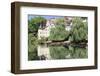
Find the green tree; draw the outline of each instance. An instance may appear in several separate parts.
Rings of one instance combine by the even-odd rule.
[[[83,22],[83,19],[78,17],[74,17],[76,18],[73,18],[72,23],[73,24],[72,28],[70,32],[71,35],[70,40],[75,42],[79,42],[82,41],[87,40],[88,34],[88,30],[87,21],[85,22]]]
[[[56,25],[60,25],[64,27],[66,26],[66,23],[64,18],[57,18],[55,22],[56,22]]]
[[[46,19],[40,16],[37,16],[29,20],[28,21],[28,31],[31,32],[37,33],[39,27],[41,23],[46,21]]]
[[[50,40],[54,40],[56,41],[59,40],[57,41],[61,40],[65,40],[68,36],[69,35],[68,31],[66,31],[64,27],[60,25],[57,25],[53,28],[51,28],[49,39]]]

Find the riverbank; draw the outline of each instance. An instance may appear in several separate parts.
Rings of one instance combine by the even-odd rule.
[[[41,45],[46,44],[50,46],[52,46],[59,45],[57,46],[61,45],[68,46],[68,45],[77,46],[79,47],[80,46],[84,47],[88,45],[88,43],[86,42],[79,42],[75,43],[77,42],[67,41],[47,41],[43,43],[41,43]]]

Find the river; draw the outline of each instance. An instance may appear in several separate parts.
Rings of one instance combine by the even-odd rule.
[[[88,58],[88,51],[87,46],[77,45],[79,46],[71,45],[66,45],[68,46],[60,45],[52,45],[54,46],[46,45],[38,45],[37,47],[30,52],[28,52],[28,60],[50,60],[65,59],[79,59]]]

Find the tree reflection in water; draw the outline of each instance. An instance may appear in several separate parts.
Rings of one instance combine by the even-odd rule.
[[[70,46],[66,47],[62,46],[53,46],[51,47],[50,48],[50,54],[53,60],[54,59],[74,59],[78,58],[76,59],[81,58],[87,58],[88,57],[87,50],[84,46],[84,48],[82,47],[74,47]]]
[[[28,60],[49,60],[64,59],[79,59],[88,58],[88,53],[87,46],[82,47],[84,46],[81,47],[81,45],[79,46],[61,46],[63,45],[59,46],[61,45],[57,46],[59,45],[51,46],[40,46],[40,45],[36,48],[32,50],[34,51],[29,52],[28,55],[28,57],[29,55]]]

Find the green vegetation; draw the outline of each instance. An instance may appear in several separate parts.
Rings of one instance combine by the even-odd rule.
[[[46,38],[47,37],[41,37],[41,39],[38,39],[37,32],[38,34],[38,29],[43,29],[45,28],[46,20],[44,17],[40,16],[37,16],[33,18],[28,20],[28,57],[29,55],[28,60],[39,60],[37,49],[38,45],[40,46],[47,42],[48,41],[49,43],[49,41],[51,42],[56,41],[60,42],[58,41],[68,41],[68,40],[75,44],[77,43],[78,44],[82,42],[85,42],[85,44],[87,40],[88,42],[88,25],[87,21],[85,22],[82,21],[87,19],[83,17],[73,17],[72,22],[73,25],[72,26],[70,31],[67,31],[65,28],[67,24],[67,22],[63,19],[65,18],[57,18],[55,21],[55,27],[51,28],[50,31],[50,36]],[[84,48],[69,46],[65,45],[65,46],[60,45],[58,46],[46,46],[48,47],[50,51],[50,55],[52,58],[53,59],[67,59],[82,58],[87,58],[88,56],[88,52],[86,48]],[[41,25],[42,27],[39,26]],[[65,47],[66,46],[68,47]]]
[[[69,35],[68,31],[66,31],[64,27],[60,25],[56,25],[55,28],[51,28],[49,39],[50,40],[55,41],[59,40],[57,41],[61,40],[65,40],[68,36]]]
[[[38,16],[33,18],[29,20],[28,21],[28,48],[30,59],[29,60],[35,57],[36,55],[37,48],[38,42],[38,40],[37,35],[40,24],[40,23],[44,23],[42,22],[46,21],[46,19],[40,16]],[[30,52],[31,52],[31,53],[30,54]],[[31,54],[32,53],[34,54]],[[31,56],[32,56],[32,57],[31,58]]]
[[[75,59],[73,58],[87,58],[88,57],[88,53],[87,48],[83,47],[74,47],[76,46],[72,47],[74,46],[69,46],[69,49],[71,57],[71,58]]]
[[[28,32],[31,33],[29,32],[37,34],[38,28],[39,30],[40,23],[46,22],[46,19],[40,16],[36,16],[38,17],[35,17],[30,20],[28,20]]]
[[[58,46],[50,46],[50,54],[52,59],[70,59],[83,58],[87,58],[88,57],[88,53],[86,48],[75,47],[69,46],[70,47]]]
[[[68,52],[68,48],[64,48],[63,46],[52,46],[48,49],[50,49],[50,55],[52,58],[53,59],[66,59],[66,55],[68,55],[69,51]]]
[[[52,40],[50,41],[54,41],[67,40],[65,41],[69,40],[73,42],[79,42],[86,41],[88,38],[88,29],[87,22],[84,22],[82,21],[86,18],[77,17],[73,17],[72,22],[73,25],[71,30],[69,31],[65,30],[65,26],[66,22],[65,22],[64,18],[59,18],[55,20],[56,24],[54,28],[51,28],[50,35],[47,39]],[[46,19],[40,16],[36,16],[38,17],[35,17],[32,19],[28,21],[29,30],[29,34],[32,33],[33,33],[34,37],[36,37],[37,40],[37,34],[40,24],[46,21]],[[42,43],[44,42],[42,41],[47,41],[45,39],[47,38],[40,38],[42,39],[37,42]]]
[[[85,22],[83,22],[83,18],[79,17],[74,17],[72,20],[72,25],[73,23],[72,29],[70,31],[66,31],[64,25],[65,27],[65,22],[63,18],[61,19],[62,18],[57,19],[56,23],[59,24],[54,27],[56,28],[51,28],[49,39],[50,40],[54,41],[52,40],[56,41],[54,40],[58,41],[56,40],[60,41],[58,40],[69,40],[73,42],[83,42],[87,40],[88,38],[88,30],[87,21]]]
[[[32,33],[28,35],[28,50],[29,52],[33,52],[37,51],[37,45],[38,43],[36,37],[34,37]]]
[[[65,19],[63,18],[57,18],[56,21],[56,25],[59,25],[65,28],[66,24]]]
[[[28,60],[38,60],[37,51],[37,47],[35,48],[31,51],[28,51],[28,57],[29,55]]]
[[[73,24],[72,28],[70,32],[71,35],[70,40],[74,42],[78,42],[87,40],[88,34],[88,29],[87,22],[82,22],[84,21],[80,18],[76,17],[74,19],[73,17],[72,24]]]
[[[37,38],[31,33],[29,34],[28,35],[28,56],[29,54],[28,60],[33,60],[37,59],[37,46],[38,42],[37,44]]]

